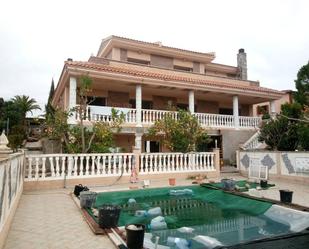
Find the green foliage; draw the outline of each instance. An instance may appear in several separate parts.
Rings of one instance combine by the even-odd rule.
[[[295,101],[299,103],[303,106],[308,106],[309,104],[309,61],[307,64],[301,67],[297,74],[297,79],[295,80],[295,84],[297,91],[294,95],[294,97]]]
[[[304,150],[308,151],[309,149],[309,125],[302,123],[304,124],[300,124],[297,132],[298,132],[299,143],[299,147],[303,149]]]
[[[288,104],[288,103],[281,105],[281,114],[288,117],[297,119],[301,119],[303,116],[303,110],[302,105],[296,102],[294,103]]]
[[[45,118],[49,118],[53,116],[55,111],[55,109],[52,105],[52,101],[55,89],[54,86],[54,80],[52,79],[51,87],[50,90],[48,100],[46,105],[45,106]]]
[[[208,137],[206,131],[202,129],[196,117],[192,115],[188,112],[183,110],[179,110],[178,114],[178,118],[176,121],[171,114],[167,113],[163,119],[157,120],[153,126],[149,130],[149,136],[159,136],[162,143],[168,147],[171,151],[176,152],[188,152],[196,150],[196,144],[207,141]]]
[[[26,138],[26,132],[24,126],[20,125],[15,125],[17,126],[13,126],[8,137],[9,143],[9,147],[14,150],[20,149],[22,145]]]
[[[267,144],[269,148],[273,150],[286,151],[292,151],[298,149],[302,150],[308,148],[306,144],[305,138],[307,134],[309,135],[308,127],[301,120],[303,113],[301,105],[298,103],[291,104],[286,104],[282,105],[281,110],[282,108],[281,114],[275,118],[263,123],[260,132],[259,141],[263,141]],[[302,133],[303,137],[299,137]]]
[[[16,95],[12,100],[15,105],[21,110],[24,120],[26,117],[27,112],[31,112],[31,114],[33,110],[41,109],[39,105],[37,105],[35,99],[28,97],[30,96],[22,95]]]

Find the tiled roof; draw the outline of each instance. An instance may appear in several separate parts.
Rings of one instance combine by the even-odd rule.
[[[155,47],[159,47],[176,50],[177,51],[191,53],[207,56],[215,57],[215,53],[213,52],[204,53],[206,52],[200,52],[183,49],[172,47],[171,46],[159,45],[158,43],[154,42],[147,42],[133,39],[119,36],[112,35],[112,36],[107,37],[107,38],[102,40],[102,42],[105,42],[112,39],[117,39],[122,40],[129,41],[141,44],[148,45]],[[101,49],[100,47],[100,49],[99,52]]]
[[[254,91],[272,94],[282,95],[283,93],[279,91],[267,88],[251,85],[249,85],[250,82],[248,81],[248,86],[243,84],[244,81],[236,80],[227,78],[223,80],[222,78],[214,79],[214,77],[209,77],[204,75],[200,75],[192,77],[191,78],[188,72],[188,76],[173,74],[154,72],[133,68],[129,68],[124,65],[118,65],[100,64],[87,62],[75,61],[66,61],[66,66],[72,66],[80,68],[87,69],[95,70],[105,72],[116,73],[126,75],[156,79],[168,81],[175,81],[186,82],[191,84],[195,84],[216,87],[223,87],[233,89]],[[236,84],[241,81],[242,85]],[[225,82],[220,82],[220,80],[223,81]]]

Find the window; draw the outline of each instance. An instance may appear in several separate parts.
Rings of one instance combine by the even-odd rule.
[[[174,69],[177,70],[189,72],[193,72],[193,69],[188,67],[185,67],[174,65]]]
[[[151,63],[148,61],[139,59],[131,58],[127,58],[127,61],[132,63],[145,65],[149,65]]]
[[[152,101],[142,100],[142,109],[153,109],[153,103]],[[136,108],[136,100],[134,99],[130,99],[129,102],[131,108]]]
[[[261,105],[263,106],[258,106],[257,109],[257,114],[260,115],[266,114],[269,113],[269,106],[267,105]]]
[[[106,98],[104,97],[88,96],[87,98],[87,102],[89,105],[98,106],[106,106]]]

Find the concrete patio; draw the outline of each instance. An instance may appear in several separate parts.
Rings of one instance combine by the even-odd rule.
[[[112,243],[107,236],[94,235],[83,218],[80,211],[73,201],[70,195],[73,189],[61,189],[57,190],[39,191],[24,192],[21,199],[6,241],[5,249],[21,248],[26,249],[56,249],[60,248],[73,249],[79,248],[106,249],[116,248]],[[300,205],[309,206],[309,186],[282,180],[269,181],[277,185],[267,190],[259,191],[260,195],[264,197],[279,200],[279,189],[289,189],[294,191],[293,202]],[[105,187],[93,187],[92,190],[99,191],[122,190],[127,189],[131,186],[137,186],[141,187],[141,184],[114,184],[116,185]],[[168,186],[168,179],[151,181],[150,187],[161,187]],[[246,179],[238,174],[227,174],[222,174],[222,178],[227,177],[233,177],[235,180]],[[177,185],[190,185],[192,181],[183,179],[177,179]]]

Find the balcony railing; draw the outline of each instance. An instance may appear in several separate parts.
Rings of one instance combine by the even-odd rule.
[[[231,115],[211,114],[207,113],[194,113],[200,123],[204,128],[235,128],[235,116]],[[159,110],[147,109],[141,109],[141,121],[143,125],[150,125],[154,124],[158,120],[163,119],[166,115],[170,115],[172,118],[177,119],[178,117],[178,112],[172,111]],[[95,121],[111,122],[112,118],[111,113],[112,107],[88,106],[86,111],[85,120],[97,122]],[[261,117],[238,116],[239,121],[238,122],[239,126],[236,128],[255,128],[259,127],[261,121]],[[115,108],[124,113],[125,117],[125,124],[136,124],[137,120],[137,113],[136,109],[128,108]],[[75,118],[78,119],[78,115],[76,113]]]

